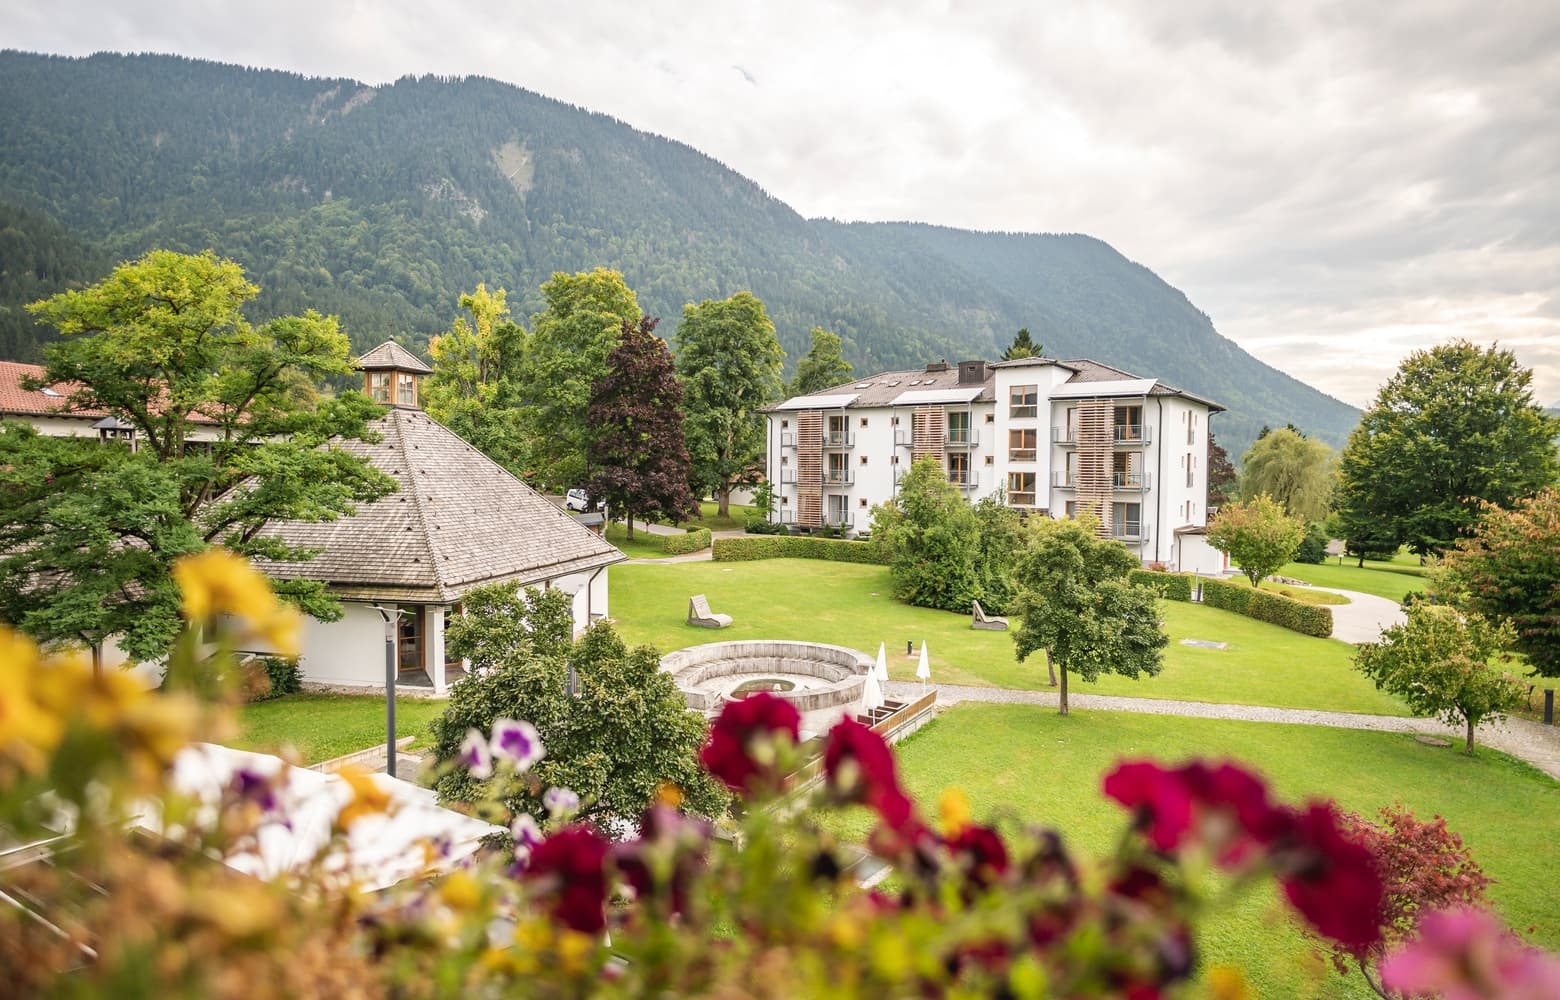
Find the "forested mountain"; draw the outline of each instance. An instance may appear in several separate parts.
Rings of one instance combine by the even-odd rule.
[[[480,282],[507,288],[517,317],[539,307],[538,287],[551,273],[605,266],[620,269],[670,339],[684,303],[749,289],[766,302],[793,369],[815,324],[836,331],[858,371],[999,354],[1019,326],[1028,326],[1050,356],[1095,358],[1211,396],[1231,408],[1214,426],[1236,457],[1263,424],[1294,424],[1340,444],[1358,412],[1257,361],[1219,334],[1182,293],[1100,241],[1085,236],[978,233],[913,224],[847,224],[805,219],[750,181],[685,145],[635,130],[621,122],[486,79],[407,78],[383,87],[164,56],[97,55],[83,59],[0,52],[0,357],[35,358],[43,332],[18,313],[19,304],[101,274],[109,264],[155,246],[191,252],[209,247],[240,262],[262,289],[256,316],[315,309],[338,314],[359,349],[396,335],[415,347],[450,324],[459,294]]]

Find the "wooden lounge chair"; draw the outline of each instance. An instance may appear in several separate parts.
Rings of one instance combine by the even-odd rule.
[[[973,612],[972,629],[982,630],[1007,631],[1009,626],[1007,618],[999,616],[987,616],[978,601],[973,602]]]
[[[705,595],[700,594],[692,596],[689,601],[688,624],[700,627],[717,629],[729,626],[733,620],[731,615],[712,613]]]

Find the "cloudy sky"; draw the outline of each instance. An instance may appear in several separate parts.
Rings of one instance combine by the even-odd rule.
[[[804,214],[851,220],[911,219],[972,228],[1095,234],[1176,284],[1230,337],[1257,356],[1351,403],[1364,404],[1405,353],[1457,336],[1502,343],[1534,369],[1541,403],[1560,403],[1560,6],[1552,0],[1423,0],[1407,3],[1109,0],[1094,3],[679,0],[675,2],[541,3],[152,0],[0,0],[0,46],[78,55],[102,49],[167,52],[379,83],[408,74],[486,74],[689,143],[754,179]]]

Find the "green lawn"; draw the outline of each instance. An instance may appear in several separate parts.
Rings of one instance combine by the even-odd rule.
[[[1281,595],[1307,604],[1318,605],[1341,605],[1350,603],[1348,598],[1330,591],[1281,584],[1271,580],[1263,580],[1261,586],[1262,590]],[[1238,586],[1250,586],[1249,581],[1243,576],[1232,576],[1225,581]]]
[[[1406,735],[1310,727],[1099,712],[1075,712],[1067,718],[1031,705],[957,705],[897,748],[906,786],[930,813],[942,789],[954,784],[967,791],[977,818],[1009,817],[1057,826],[1080,853],[1093,857],[1110,851],[1127,818],[1121,809],[1098,793],[1100,777],[1122,756],[1151,756],[1170,763],[1198,755],[1236,758],[1259,768],[1289,802],[1311,795],[1333,797],[1345,808],[1372,814],[1381,806],[1400,800],[1423,819],[1442,814],[1497,883],[1490,892],[1506,922],[1546,948],[1560,947],[1560,910],[1553,905],[1552,888],[1560,860],[1552,835],[1560,826],[1560,784],[1503,754],[1481,749],[1471,760],[1456,748],[1429,748]],[[1315,967],[1299,934],[1280,914],[1287,911],[1270,892],[1248,897],[1233,912],[1206,925],[1201,938],[1206,961],[1240,964],[1252,979],[1258,996],[1372,996],[1356,978],[1345,981]],[[841,823],[841,834],[864,836],[865,821]]]
[[[1366,560],[1364,568],[1357,567],[1358,560],[1346,557],[1341,566],[1335,557],[1318,564],[1288,563],[1278,571],[1279,575],[1301,580],[1314,585],[1357,591],[1399,601],[1409,592],[1424,589],[1423,568],[1418,565],[1416,557],[1401,555],[1388,562]]]
[[[905,606],[891,598],[888,571],[883,567],[802,560],[767,560],[747,563],[698,562],[615,567],[611,575],[611,611],[622,635],[631,643],[649,643],[664,652],[711,641],[767,638],[827,642],[875,653],[879,641],[888,644],[891,677],[912,680],[917,657],[905,655],[905,643],[927,641],[934,682],[1039,689],[1047,687],[1043,658],[1017,663],[1010,633],[971,630],[969,616]],[[1180,602],[1160,602],[1170,639],[1164,671],[1157,678],[1102,677],[1096,684],[1072,683],[1074,692],[1402,715],[1408,714],[1397,700],[1381,693],[1351,667],[1352,647],[1343,642],[1309,637],[1228,612]],[[733,615],[734,625],[717,633],[686,625],[687,598],[704,592],[714,611]],[[1184,637],[1228,643],[1224,650],[1182,646]]]
[[[612,544],[630,558],[643,558],[658,559],[667,557],[656,537],[643,530],[636,530],[635,538],[630,542],[626,536],[626,526],[621,523],[613,523],[608,526],[605,537]]]
[[[729,516],[723,518],[718,515],[718,502],[705,500],[700,502],[700,516],[679,526],[694,528],[707,528],[712,531],[733,530],[741,530],[745,528],[746,522],[754,509],[750,507],[733,503],[728,506]]]
[[[241,736],[233,745],[245,749],[274,752],[289,744],[298,750],[304,764],[313,764],[384,743],[385,737],[385,700],[383,696],[298,693],[273,700],[243,706],[241,713]],[[444,710],[444,700],[398,697],[396,704],[397,737],[412,736],[425,737],[428,724]]]

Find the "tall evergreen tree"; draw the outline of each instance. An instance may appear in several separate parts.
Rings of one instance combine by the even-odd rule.
[[[853,375],[853,366],[842,357],[842,340],[838,335],[815,326],[810,333],[810,346],[808,352],[799,362],[797,374],[788,390],[791,395],[805,395],[848,382]]]
[[[775,399],[781,388],[780,373],[784,356],[763,303],[749,292],[740,292],[724,300],[710,300],[685,306],[677,338],[677,369],[685,391],[687,438],[693,461],[691,480],[697,492],[712,491],[718,500],[720,517],[729,516],[729,499],[732,488],[755,482],[760,474],[765,443],[763,421],[757,410]]]
[[[1003,354],[1000,360],[1012,360],[1042,356],[1043,346],[1032,341],[1030,332],[1026,326],[1018,330],[1013,341]]]
[[[504,288],[490,293],[480,282],[474,291],[460,296],[459,305],[471,317],[457,316],[448,332],[434,337],[429,344],[433,371],[424,381],[420,391],[424,410],[518,477],[525,475],[527,450],[521,430],[522,414],[519,377],[526,346],[526,332],[509,315]]]
[[[251,327],[241,309],[258,292],[236,264],[209,253],[194,256],[155,250],[88,288],[57,295],[29,307],[65,337],[47,348],[44,384],[72,383],[68,408],[105,410],[135,429],[137,449],[102,445],[91,439],[48,439],[12,424],[0,440],[0,616],[44,641],[80,642],[95,650],[111,635],[134,658],[163,656],[180,625],[170,566],[180,556],[216,543],[246,555],[304,562],[313,554],[257,535],[271,519],[332,519],[395,490],[394,482],[330,441],[365,436],[378,408],[359,392],[326,399],[316,389],[322,379],[351,374],[347,340],[332,319],[311,312]],[[320,619],[339,617],[340,609],[319,581],[295,580],[276,583],[277,592]],[[193,440],[196,426],[216,435],[208,445]]]
[[[593,386],[588,415],[591,436],[589,494],[607,502],[610,511],[626,519],[628,539],[634,538],[633,518],[666,517],[678,522],[696,515],[698,506],[688,486],[690,464],[683,431],[682,386],[678,380],[669,348],[654,332],[658,320],[645,315],[637,323],[623,322],[618,346],[607,357],[607,374]]]
[[[623,324],[636,322],[642,314],[636,296],[618,271],[601,268],[573,274],[558,273],[540,287],[546,307],[533,318],[533,330],[521,369],[520,390],[532,479],[548,487],[564,490],[586,479],[589,436],[587,418],[591,389],[606,373],[607,356],[616,344]]]
[[[1532,371],[1519,365],[1513,352],[1459,340],[1411,354],[1383,387],[1351,436],[1340,460],[1338,509],[1359,533],[1403,539],[1416,554],[1441,554],[1470,528],[1479,515],[1481,501],[1505,507],[1560,479],[1560,462],[1555,443],[1560,421],[1547,415],[1532,399]]]

